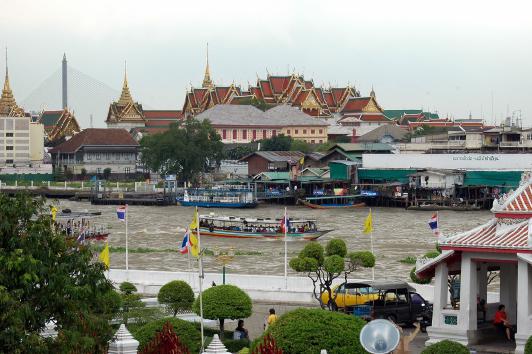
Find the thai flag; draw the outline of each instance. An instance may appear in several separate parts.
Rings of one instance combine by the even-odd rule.
[[[434,213],[431,218],[430,220],[429,218],[428,224],[430,228],[435,236],[439,236],[440,234],[440,232],[438,228],[438,213]]]
[[[116,213],[117,211],[117,216],[120,221],[125,221],[126,216],[127,206],[121,206],[117,208]]]
[[[181,244],[179,248],[179,252],[182,254],[184,254],[188,253],[189,249],[188,248],[190,244],[189,230],[187,229],[184,236]]]
[[[290,227],[290,223],[288,218],[287,215],[286,210],[285,208],[285,213],[282,219],[281,220],[281,229],[282,233],[288,233]]]

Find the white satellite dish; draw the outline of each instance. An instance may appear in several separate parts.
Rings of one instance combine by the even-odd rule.
[[[370,322],[363,327],[360,333],[360,342],[366,351],[373,354],[383,354],[390,353],[396,349],[400,340],[400,333],[397,327],[390,321],[382,319],[377,319]]]

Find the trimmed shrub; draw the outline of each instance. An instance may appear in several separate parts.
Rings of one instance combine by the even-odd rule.
[[[428,252],[424,254],[424,258],[425,257],[430,259],[435,258],[439,256],[441,252],[440,252],[437,250],[431,250],[433,251],[428,251]]]
[[[238,340],[230,339],[225,339],[224,338],[223,343],[227,349],[230,353],[234,353],[238,352],[242,349],[245,348],[249,348],[250,342],[248,339],[242,339]]]
[[[367,322],[357,317],[341,313],[328,311],[320,309],[311,309],[301,308],[287,313],[282,316],[267,329],[262,338],[259,338],[253,342],[253,349],[260,343],[265,336],[270,335],[284,354],[312,354],[319,353],[322,349],[326,349],[329,354],[351,354],[366,353],[359,341],[359,335],[362,328]]]
[[[414,266],[410,272],[410,277],[413,282],[419,284],[428,284],[431,282],[431,278],[421,278],[417,276],[415,272],[416,268]]]
[[[343,258],[346,256],[347,252],[347,247],[345,241],[344,241],[340,239],[331,239],[327,244],[325,250],[327,256],[337,255]]]
[[[201,295],[203,303],[203,317],[205,318],[219,321],[220,329],[220,336],[223,340],[224,334],[224,319],[243,319],[251,316],[252,312],[252,303],[250,298],[246,292],[235,286],[231,285],[217,285],[217,286],[206,289]],[[193,311],[199,315],[199,295],[193,305]]]
[[[532,354],[532,336],[530,336],[526,343],[524,351],[525,354]]]
[[[369,251],[357,251],[359,252],[355,252],[349,253],[348,257],[351,263],[356,266],[361,266],[365,268],[371,268],[375,266],[376,259],[374,254]]]
[[[128,295],[137,292],[137,289],[135,285],[129,282],[124,282],[120,284],[119,289],[121,293]]]
[[[431,345],[425,348],[420,354],[469,354],[470,352],[467,347],[457,342],[449,340],[444,340],[437,343]]]
[[[166,322],[169,322],[182,343],[189,349],[191,353],[196,353],[200,351],[201,334],[194,324],[174,317],[170,317],[168,318],[164,318],[150,322],[141,327],[132,330],[132,334],[135,339],[139,341],[139,345],[138,352],[142,351],[147,344],[155,338],[157,332],[161,332]]]
[[[191,309],[194,301],[194,294],[192,289],[188,283],[181,281],[176,280],[168,283],[163,286],[159,291],[157,298],[159,303],[165,305],[168,310],[176,316],[179,311],[186,311]]]

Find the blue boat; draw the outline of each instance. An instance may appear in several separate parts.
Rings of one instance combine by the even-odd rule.
[[[256,207],[258,203],[254,191],[251,189],[233,188],[228,189],[222,188],[199,188],[195,189],[185,189],[183,196],[177,198],[177,204],[184,206],[192,206],[206,208],[252,208]]]

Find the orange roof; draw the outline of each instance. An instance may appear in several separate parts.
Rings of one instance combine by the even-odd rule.
[[[365,97],[361,98],[350,98],[344,107],[342,111],[343,112],[361,112],[364,107],[368,104],[371,98],[369,97]]]
[[[137,141],[136,142],[127,130],[120,128],[88,128],[75,135],[70,139],[57,146],[50,150],[51,153],[71,153],[75,152],[84,146],[131,146],[136,147],[139,145]]]
[[[277,94],[281,94],[284,90],[288,84],[290,80],[290,76],[269,76],[268,78],[273,89],[273,93]]]
[[[183,118],[183,112],[180,110],[144,110],[145,117],[147,120],[156,119],[181,119]]]
[[[260,87],[262,91],[264,97],[271,97],[273,94],[272,89],[270,85],[270,82],[265,80],[261,80],[260,83]]]

